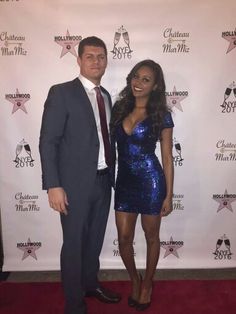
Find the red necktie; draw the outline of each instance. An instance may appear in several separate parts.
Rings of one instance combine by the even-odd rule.
[[[99,87],[95,87],[97,101],[98,105],[100,120],[101,129],[102,133],[102,136],[104,144],[105,155],[105,159],[107,166],[110,166],[111,164],[111,151],[109,137],[108,129],[107,124],[106,113],[104,99],[102,95]]]

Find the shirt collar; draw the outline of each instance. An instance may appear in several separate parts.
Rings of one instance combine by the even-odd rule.
[[[83,76],[84,75],[79,74],[79,77],[78,77],[82,84],[86,89],[90,91],[95,90],[93,89],[97,86],[95,84]]]

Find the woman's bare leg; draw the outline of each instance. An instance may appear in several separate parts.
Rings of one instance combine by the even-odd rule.
[[[135,231],[135,227],[138,215],[134,213],[129,213],[116,211],[116,224],[118,232],[118,237],[120,254],[124,264],[127,270],[131,280],[132,284],[132,291],[131,295],[132,299],[139,301],[140,288],[141,280],[136,268],[134,257],[134,252],[133,243]]]
[[[146,240],[147,247],[146,266],[146,270],[144,279],[142,284],[141,295],[140,293],[139,303],[144,304],[142,303],[147,303],[151,301],[152,283],[159,257],[160,251],[160,242],[159,235],[161,219],[160,215],[142,215],[141,217],[142,227],[144,231]]]

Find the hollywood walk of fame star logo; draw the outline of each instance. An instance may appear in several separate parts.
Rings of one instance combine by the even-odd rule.
[[[62,46],[62,50],[60,58],[62,58],[65,54],[70,53],[76,57],[77,59],[77,54],[75,50],[75,46],[77,46],[80,42],[82,38],[81,36],[70,36],[68,29],[65,37],[64,35],[61,39],[60,36],[55,37],[55,42],[61,46]]]
[[[171,235],[170,241],[162,243],[161,242],[161,247],[166,250],[166,251],[163,257],[164,258],[171,254],[177,257],[178,259],[179,257],[177,250],[183,246],[183,242],[181,241],[173,241],[173,237]]]
[[[16,112],[16,111],[20,109],[26,113],[27,115],[27,111],[25,107],[25,103],[29,100],[30,100],[30,96],[28,97],[22,97],[17,88],[16,91],[16,98],[12,98],[7,95],[6,94],[5,99],[12,103],[14,105],[12,110],[12,114]]]
[[[219,203],[219,205],[217,211],[218,212],[224,208],[226,208],[232,212],[233,212],[232,205],[231,205],[235,200],[236,202],[236,198],[235,195],[232,195],[232,196],[228,194],[227,189],[226,189],[224,193],[224,197],[221,198],[214,196],[213,197],[214,200]]]
[[[222,38],[223,38],[228,41],[229,41],[229,45],[226,53],[228,53],[236,47],[236,35],[236,31],[231,33],[235,33],[234,35],[226,35],[222,34]]]
[[[39,249],[41,247],[41,243],[36,243],[39,245],[35,245],[35,243],[32,243],[30,239],[31,238],[28,238],[27,245],[25,246],[18,246],[16,247],[24,252],[22,259],[23,260],[27,258],[28,256],[32,256],[36,261],[37,259],[37,257],[35,251]]]
[[[181,101],[185,99],[188,95],[178,95],[181,93],[177,92],[175,85],[173,89],[172,95],[167,95],[166,97],[168,106],[171,108],[175,107],[182,112],[183,112],[183,107],[182,109]]]

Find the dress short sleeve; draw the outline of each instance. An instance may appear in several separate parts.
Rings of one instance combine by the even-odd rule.
[[[163,122],[162,127],[161,129],[168,128],[173,128],[174,126],[174,125],[171,113],[169,112],[168,111],[164,117],[164,118]]]

